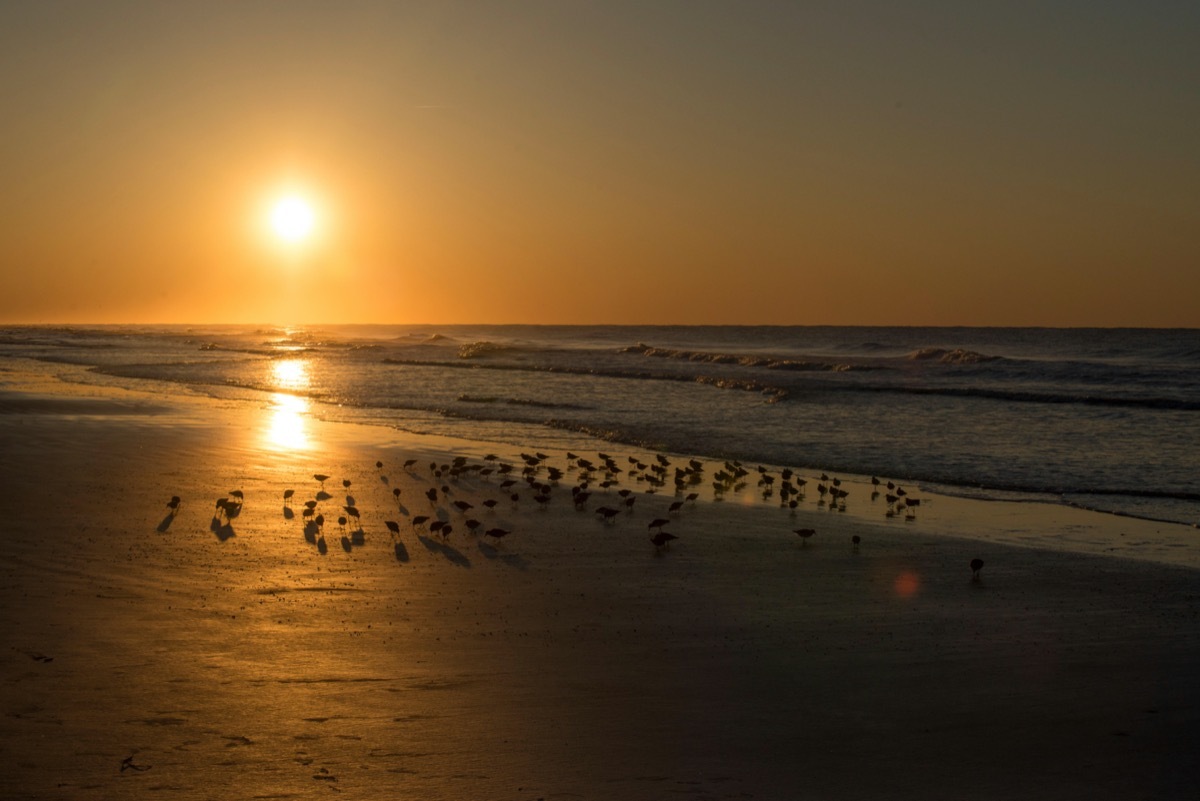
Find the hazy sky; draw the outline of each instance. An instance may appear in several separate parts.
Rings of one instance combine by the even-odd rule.
[[[60,2],[0,2],[0,322],[430,322],[887,324],[1200,326],[1200,3],[1190,0],[995,2],[490,2],[486,3]],[[289,191],[307,196],[318,218],[312,239],[289,246],[273,236],[266,221],[272,202]]]

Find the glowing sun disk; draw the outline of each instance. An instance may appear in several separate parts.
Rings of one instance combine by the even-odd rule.
[[[270,217],[272,227],[278,236],[289,242],[298,242],[308,237],[315,225],[315,214],[311,205],[301,197],[294,195],[290,195],[278,201],[273,207]]]

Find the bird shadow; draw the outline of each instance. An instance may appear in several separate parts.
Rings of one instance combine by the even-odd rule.
[[[478,551],[487,559],[498,561],[510,567],[523,571],[529,569],[529,563],[525,558],[518,554],[512,554],[504,552],[495,546],[485,542],[478,543]]]
[[[157,532],[164,533],[168,530],[176,517],[176,513],[173,511],[166,515],[156,528]]]
[[[388,476],[384,475],[380,475],[380,481],[385,485],[389,485],[389,480]]]
[[[350,541],[354,546],[359,547],[363,546],[365,543],[365,531],[360,527],[350,533]]]
[[[403,563],[407,563],[410,559],[409,555],[405,546],[402,542],[398,541],[394,543],[394,550],[396,561]]]
[[[351,507],[357,506],[356,500],[355,500],[354,496],[347,494],[345,500],[345,505],[348,506],[353,506]]]
[[[317,549],[319,554],[323,556],[327,554],[328,550],[328,546],[324,537],[322,535],[316,542]]]
[[[294,512],[290,506],[283,506],[283,517],[288,520],[292,520],[295,516]]]
[[[343,549],[345,552],[350,553],[353,549],[353,544],[350,538],[346,536],[342,536],[340,541]]]
[[[316,494],[315,499],[318,501],[323,501],[330,500],[333,496],[327,492],[322,490]]]
[[[462,567],[471,567],[471,562],[467,556],[453,547],[446,543],[439,542],[423,535],[418,535],[418,539],[428,551],[440,554],[452,563]]]
[[[406,517],[411,515],[411,514],[407,507],[400,503],[398,503],[398,513]]]
[[[210,523],[210,528],[216,536],[219,541],[224,542],[237,535],[236,534],[230,522],[222,522],[219,517],[214,516]]]
[[[315,521],[310,520],[304,524],[303,532],[305,540],[310,544],[315,545],[317,544],[318,536],[320,533],[320,529]]]

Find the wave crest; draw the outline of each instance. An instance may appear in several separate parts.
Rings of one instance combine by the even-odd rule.
[[[1003,357],[968,350],[961,348],[950,349],[931,347],[927,347],[911,352],[906,358],[912,361],[935,361],[939,363],[961,365],[984,363],[1001,359]]]

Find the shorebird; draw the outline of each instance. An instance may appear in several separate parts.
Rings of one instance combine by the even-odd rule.
[[[399,535],[400,531],[399,524],[394,521],[389,520],[385,521],[385,525],[388,529],[393,535]]]
[[[620,511],[607,506],[603,506],[596,509],[594,512],[604,517],[605,522],[612,522]]]
[[[343,479],[342,484],[345,489],[349,489],[349,486],[350,488],[352,482],[348,479]]]
[[[808,539],[815,535],[815,530],[810,528],[794,529],[794,533],[801,537],[802,545],[806,545]]]
[[[407,470],[418,463],[416,459],[407,459],[403,464],[403,468]]]
[[[656,551],[660,551],[665,547],[669,547],[669,542],[678,538],[674,535],[660,530],[650,538],[651,542],[655,545]]]
[[[980,578],[980,572],[984,565],[983,560],[976,558],[971,560],[970,567],[973,572],[973,580],[977,582]]]
[[[653,529],[657,528],[661,529],[661,527],[671,522],[670,520],[661,518],[657,518],[649,523],[648,528]]]
[[[510,531],[499,528],[491,528],[484,532],[484,535],[492,538],[498,541],[512,532]]]
[[[392,489],[392,493],[395,499],[399,500],[401,493],[401,489],[397,487]]]
[[[286,489],[283,494],[283,498],[285,505],[290,503],[291,500],[294,495],[294,489]]]
[[[858,535],[853,535],[851,539],[853,550],[857,551],[861,542],[861,537]]]
[[[166,505],[168,507],[172,510],[171,513],[174,514],[177,512],[181,504],[181,498],[178,496],[173,496]]]
[[[314,474],[313,478],[318,481],[323,489],[324,482],[330,478],[330,476],[322,474]]]
[[[471,509],[474,508],[472,504],[463,500],[459,500],[454,502],[453,504],[458,510],[464,514]]]
[[[411,522],[412,526],[414,529],[420,526],[424,526],[429,520],[429,516],[425,515],[418,515],[413,518]]]
[[[436,503],[437,499],[437,492],[436,488],[432,488],[427,490],[425,494],[428,499],[432,502]]]

